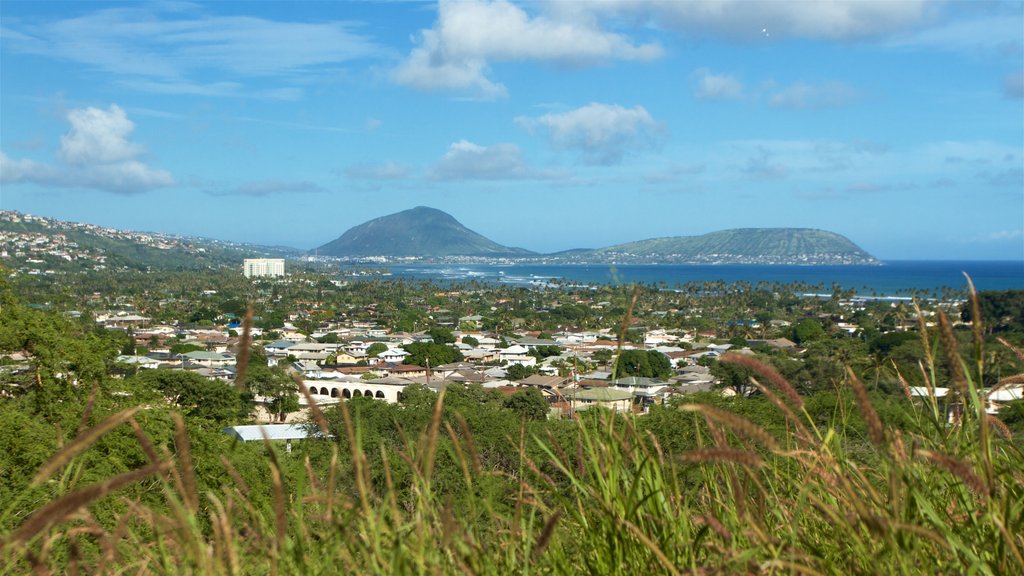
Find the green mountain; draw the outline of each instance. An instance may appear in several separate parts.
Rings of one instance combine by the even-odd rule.
[[[848,239],[838,234],[822,230],[802,228],[746,228],[719,231],[697,236],[684,236],[650,239],[603,248],[586,253],[576,253],[570,259],[589,262],[652,263],[723,263],[780,264],[875,264],[877,260]]]
[[[338,238],[316,249],[319,255],[342,257],[388,256],[392,257],[411,256],[429,258],[455,256],[514,257],[528,257],[535,253],[519,248],[512,248],[500,245],[465,227],[449,214],[439,210],[422,206],[374,219],[350,229]]]

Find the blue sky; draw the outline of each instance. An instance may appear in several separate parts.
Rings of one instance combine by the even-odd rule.
[[[313,248],[369,219],[421,205],[439,208],[499,243],[545,252],[740,227],[814,227],[841,233],[882,259],[1024,259],[1024,6],[1022,2],[684,0],[677,2],[634,0],[527,2],[24,2],[3,0],[0,11],[0,208],[114,227]]]

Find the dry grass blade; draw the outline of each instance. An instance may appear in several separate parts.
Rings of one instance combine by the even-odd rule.
[[[166,462],[151,465],[144,468],[123,473],[110,478],[106,480],[69,493],[62,497],[49,503],[34,514],[11,536],[8,542],[12,544],[23,544],[31,540],[48,527],[65,520],[84,507],[115,490],[156,473],[162,472],[167,466]]]
[[[722,356],[721,361],[730,363],[745,367],[763,376],[781,392],[798,408],[802,409],[804,405],[803,399],[796,390],[775,368],[764,363],[752,357],[746,355],[733,353]]]
[[[755,453],[747,450],[743,450],[728,448],[706,448],[687,451],[682,453],[681,457],[684,461],[695,462],[723,463],[728,462],[741,464],[751,466],[760,466],[763,460]]]
[[[219,458],[225,469],[234,482],[237,488],[243,496],[248,496],[250,492],[250,488],[244,479],[232,463],[223,455]]]
[[[537,561],[549,544],[555,528],[562,514],[560,511],[557,511],[549,517],[544,526],[531,552],[531,559]]]
[[[977,291],[969,275],[965,272],[962,272],[965,278],[968,286],[972,317],[972,332],[978,359],[982,358],[981,350],[984,339],[984,334]]]
[[[75,434],[81,434],[86,429],[90,417],[92,413],[99,386],[98,380],[93,386],[91,390],[85,407],[81,416],[78,428]]]
[[[915,299],[913,303],[916,316],[919,336],[921,339],[922,346],[926,364],[930,367],[934,366],[934,358],[933,360],[929,335],[922,311],[917,301]]]
[[[1011,431],[1002,420],[995,416],[990,414],[986,414],[986,418],[990,426],[994,427],[1005,438],[1012,441],[1013,435]]]
[[[701,404],[685,404],[680,406],[681,410],[689,412],[698,412],[715,421],[725,425],[731,430],[736,433],[757,441],[772,451],[777,450],[778,446],[776,439],[762,428],[742,417],[727,411]]]
[[[630,533],[641,541],[645,546],[649,550],[655,555],[662,567],[667,573],[675,575],[681,574],[674,565],[668,558],[657,544],[641,529],[633,523],[627,520],[623,520],[622,522]]]
[[[60,451],[42,466],[33,478],[30,485],[36,487],[51,476],[55,472],[71,461],[74,457],[83,452],[99,438],[117,426],[129,420],[137,412],[142,408],[135,407],[114,414],[95,426],[78,435],[73,441],[62,447]]]
[[[273,573],[277,572],[278,563],[283,546],[287,528],[287,503],[280,465],[275,451],[265,430],[261,429],[264,445],[269,456],[269,464],[273,489],[273,506],[275,518],[275,545],[273,549]]]
[[[330,434],[328,423],[322,412],[299,374],[293,374],[292,378],[305,398],[311,414],[321,433],[326,437]]]
[[[696,517],[697,521],[706,525],[722,538],[723,540],[728,541],[732,540],[732,535],[728,530],[715,516],[708,514]]]
[[[866,421],[871,442],[880,447],[884,442],[884,430],[881,421],[873,407],[863,384],[850,367],[846,367],[850,383],[853,389],[856,401]]]
[[[950,322],[946,314],[941,309],[938,313],[940,332],[940,339],[950,372],[950,380],[954,388],[959,394],[961,399],[967,395],[967,385],[966,376],[961,361],[957,342]]]
[[[180,465],[183,485],[185,492],[182,496],[192,512],[196,512],[199,507],[199,498],[197,485],[187,432],[182,416],[176,412],[172,414],[175,425],[175,447]]]
[[[980,477],[971,470],[971,466],[965,462],[949,455],[928,450],[920,450],[919,454],[937,464],[962,480],[966,486],[976,493],[983,496],[988,492],[984,483]]]
[[[751,377],[751,381],[766,398],[783,414],[787,421],[793,425],[798,439],[806,443],[813,443],[814,439],[810,432],[804,424],[786,403],[778,396],[755,378]]]
[[[253,306],[250,304],[247,308],[246,314],[243,323],[243,331],[239,347],[239,352],[237,360],[237,369],[235,383],[235,387],[240,391],[244,390],[248,364],[250,356],[252,339],[251,333],[254,311]]]
[[[429,481],[432,475],[438,441],[437,441],[443,410],[443,403],[446,389],[442,388],[439,393],[434,408],[428,434],[426,438],[426,455],[422,470],[425,479]]]
[[[890,359],[891,365],[892,363],[894,373],[895,373],[903,391],[905,396],[908,400],[912,400],[913,396],[911,388],[909,384],[903,376],[898,366],[895,361]]]
[[[635,286],[631,298],[624,315],[618,336],[615,359],[612,368],[613,379],[618,377],[618,368],[619,360],[622,351],[622,347],[632,321],[634,309],[638,300],[640,290],[640,286]]]
[[[1016,347],[1001,337],[998,337],[995,339],[1012,351],[1020,361],[1024,362],[1024,351]]]
[[[159,458],[152,442],[143,430],[134,417],[131,417],[128,421],[143,451],[146,455],[150,463],[157,463]]]

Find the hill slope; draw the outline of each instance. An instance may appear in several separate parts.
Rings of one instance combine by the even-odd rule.
[[[534,254],[524,249],[502,246],[465,227],[449,214],[439,210],[422,206],[371,220],[351,228],[338,238],[318,248],[317,252],[322,255],[339,257],[390,256],[444,257],[449,256],[513,256],[524,257]]]
[[[8,211],[0,211],[0,249],[8,253],[3,265],[16,269],[23,267],[67,271],[101,268],[126,268],[142,270],[193,270],[224,267],[239,268],[243,258],[296,256],[299,252],[290,248],[257,246],[211,239],[179,236],[161,233],[139,232],[109,228]]]
[[[845,237],[835,233],[822,230],[802,228],[746,228],[719,231],[697,236],[684,236],[650,239],[598,249],[588,253],[575,255],[576,259],[595,261],[682,263],[749,263],[772,264],[866,264],[877,263],[876,259]]]

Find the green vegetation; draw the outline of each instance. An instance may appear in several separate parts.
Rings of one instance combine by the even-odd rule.
[[[264,284],[197,274],[84,276],[84,295],[20,278],[0,285],[0,403],[0,573],[142,573],[175,574],[410,573],[631,573],[1016,574],[1024,569],[1024,462],[1018,435],[1024,432],[1024,407],[1013,401],[995,417],[986,413],[986,395],[1021,380],[1021,335],[1009,325],[989,335],[980,323],[955,328],[941,305],[919,315],[918,332],[885,332],[885,324],[901,325],[909,311],[884,304],[857,310],[860,334],[838,330],[839,300],[802,300],[776,286],[693,286],[673,294],[653,287],[540,290],[454,286],[443,292],[435,286],[401,282],[334,285],[310,274]],[[251,301],[262,319],[306,320],[312,329],[342,316],[391,327],[413,321],[442,341],[455,341],[454,333],[428,319],[483,315],[482,325],[508,335],[527,326],[543,338],[561,329],[543,310],[586,308],[572,319],[594,326],[621,326],[617,340],[652,327],[716,331],[718,341],[785,336],[802,327],[808,334],[799,353],[773,348],[703,360],[736,396],[712,392],[680,395],[642,415],[580,409],[575,419],[549,419],[548,401],[534,388],[508,395],[477,385],[450,385],[439,394],[421,386],[407,386],[398,405],[359,397],[309,416],[317,437],[291,444],[236,442],[221,429],[247,420],[253,393],[276,400],[269,409],[278,417],[298,408],[299,385],[282,366],[269,366],[258,345],[248,352],[244,381],[233,385],[165,369],[125,372],[113,359],[129,345],[130,333],[96,327],[89,311],[116,305],[185,322],[200,308],[238,315],[237,303]],[[623,370],[664,374],[666,357],[648,349],[600,355]],[[453,348],[436,341],[407,347],[436,367]],[[910,398],[910,386],[951,390],[945,398]],[[787,319],[791,326],[746,322],[757,317]],[[27,299],[58,303],[47,310],[24,305]],[[112,283],[91,305],[101,278]],[[63,315],[73,304],[84,312],[77,319]]]
[[[575,254],[574,259],[602,261],[607,257],[621,262],[624,256],[645,261],[673,262],[722,261],[773,263],[854,263],[861,264],[877,262],[872,256],[843,236],[824,230],[788,228],[753,228],[717,231],[699,236],[682,236],[644,240],[595,250],[592,254]]]
[[[670,361],[662,353],[652,350],[624,350],[619,355],[615,377],[617,378],[631,376],[650,378],[667,378],[673,373]]]

